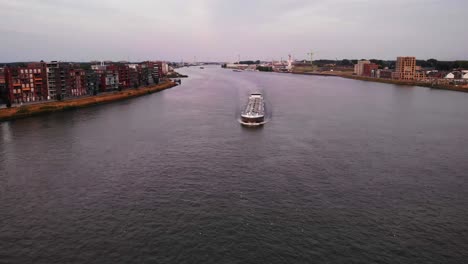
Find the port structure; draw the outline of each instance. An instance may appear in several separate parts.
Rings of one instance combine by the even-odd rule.
[[[311,57],[310,58],[311,65],[313,65],[313,58],[314,52],[312,50],[308,53],[306,54]]]

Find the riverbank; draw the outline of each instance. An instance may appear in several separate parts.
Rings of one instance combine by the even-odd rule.
[[[0,122],[43,114],[61,111],[71,110],[90,106],[100,104],[108,103],[141,96],[158,92],[176,86],[177,84],[173,82],[166,82],[164,83],[142,88],[132,89],[99,95],[73,99],[62,101],[57,101],[42,103],[10,108],[0,109]]]
[[[169,78],[187,78],[188,76],[189,75],[184,75],[179,73],[175,71],[168,73],[166,77]]]
[[[457,87],[453,85],[424,82],[416,81],[404,81],[391,79],[375,78],[366,77],[351,75],[337,75],[337,76],[345,78],[366,81],[383,83],[399,85],[412,86],[417,86],[435,89],[448,90],[462,92],[468,92],[468,89],[466,88]]]
[[[415,81],[407,81],[391,79],[366,77],[353,75],[349,73],[335,72],[305,72],[301,73],[297,72],[293,72],[293,74],[309,75],[324,76],[331,76],[344,78],[364,81],[384,83],[390,84],[410,86],[417,86],[435,89],[449,90],[454,91],[464,92],[468,92],[468,88],[457,87],[452,85],[425,82]]]

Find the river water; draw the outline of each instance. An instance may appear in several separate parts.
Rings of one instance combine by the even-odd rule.
[[[26,119],[0,123],[0,263],[465,263],[468,259],[468,94],[417,87],[398,86],[329,77],[232,71],[213,66],[204,68],[184,68],[179,71],[190,76],[182,85],[162,92],[121,102]],[[239,113],[251,91],[262,91],[267,101],[269,121],[262,129],[242,128],[238,122]]]

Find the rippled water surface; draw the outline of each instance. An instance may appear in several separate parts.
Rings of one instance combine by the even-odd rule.
[[[189,76],[181,86],[145,97],[84,109],[15,121],[0,123],[0,263],[466,263],[468,259],[468,94],[415,87],[397,86],[336,78],[248,72],[239,73],[214,67],[181,69]],[[242,128],[238,122],[238,115],[250,92],[257,89],[265,94],[270,121],[261,129]]]

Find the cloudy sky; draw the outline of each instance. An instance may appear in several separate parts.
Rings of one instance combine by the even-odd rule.
[[[198,60],[234,61],[239,54],[242,59],[278,59],[291,54],[298,59],[303,59],[310,50],[314,51],[316,59],[369,58],[392,59],[400,55],[411,55],[422,59],[435,58],[441,60],[468,59],[468,34],[466,30],[468,23],[468,0],[164,0],[0,0],[0,61],[63,60],[132,60],[159,59],[177,61],[193,61],[195,56]]]

